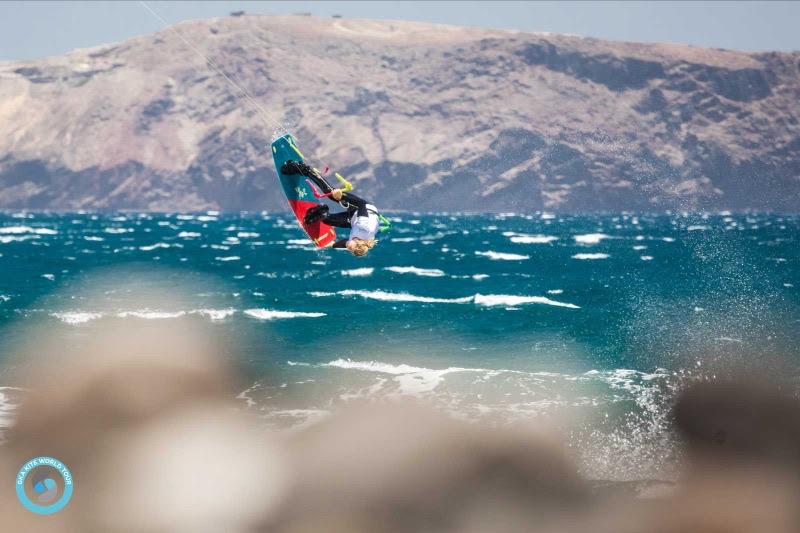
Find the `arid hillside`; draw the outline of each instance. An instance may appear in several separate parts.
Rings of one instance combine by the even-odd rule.
[[[386,207],[416,210],[525,211],[531,210],[800,209],[800,53],[750,53],[667,44],[633,44],[562,35],[454,27],[422,23],[250,15],[182,23],[174,27],[252,94],[272,118],[266,121],[170,29],[123,42],[35,61],[0,63],[0,207],[40,209],[283,210],[285,201],[277,185],[268,145],[278,122],[294,133],[314,165],[330,165],[353,179],[360,192]]]

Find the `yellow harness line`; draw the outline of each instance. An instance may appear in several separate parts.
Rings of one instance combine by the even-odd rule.
[[[336,171],[335,175],[339,182],[343,185],[342,192],[348,192],[353,190],[353,185],[343,177]],[[292,148],[301,158],[305,159],[305,157],[299,149],[295,144],[291,136],[289,136],[288,139],[289,143]],[[318,169],[312,168],[317,175],[321,175]]]
[[[353,190],[353,185],[343,177],[337,172],[335,175],[338,180],[344,187],[342,188],[342,192],[348,192],[352,190]]]
[[[343,193],[351,191],[354,188],[351,182],[348,181],[336,171],[335,175],[337,179],[342,185],[342,189],[341,189]],[[315,168],[312,168],[317,175],[321,177],[321,174],[319,170]]]

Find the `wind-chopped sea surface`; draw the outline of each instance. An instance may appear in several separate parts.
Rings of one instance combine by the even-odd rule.
[[[417,396],[466,419],[510,426],[544,418],[562,429],[588,475],[609,480],[667,476],[681,448],[670,430],[669,409],[677,391],[690,380],[711,378],[722,368],[766,363],[780,356],[792,373],[800,360],[800,216],[775,214],[555,215],[392,215],[392,228],[367,258],[357,259],[340,250],[315,250],[288,215],[209,213],[197,214],[73,213],[61,214],[4,213],[0,215],[0,361],[7,360],[0,374],[0,427],[13,423],[14,408],[28,391],[17,389],[8,354],[29,328],[38,326],[76,346],[104,325],[145,321],[194,321],[235,346],[247,378],[238,400],[268,425],[282,427],[304,426],[351,402]],[[148,299],[142,294],[167,294],[181,290],[181,299]]]

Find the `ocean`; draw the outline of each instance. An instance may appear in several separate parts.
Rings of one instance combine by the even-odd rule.
[[[430,402],[460,418],[491,424],[522,426],[544,420],[561,432],[587,475],[599,479],[668,478],[682,450],[671,428],[669,412],[677,390],[691,380],[711,378],[725,369],[781,363],[784,372],[800,374],[800,215],[753,213],[615,213],[572,216],[546,213],[493,215],[390,213],[392,228],[366,258],[356,258],[340,250],[315,250],[288,213],[197,214],[4,212],[0,218],[0,431],[13,423],[14,409],[27,393],[13,377],[26,362],[10,355],[38,327],[67,345],[78,346],[104,325],[145,321],[187,321],[201,325],[232,347],[219,357],[236,361],[244,377],[235,401],[270,427],[301,428],[352,402],[407,398]]]

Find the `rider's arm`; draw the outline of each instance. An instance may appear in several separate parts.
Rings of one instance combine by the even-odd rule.
[[[330,193],[333,189],[322,176],[314,172],[310,172],[305,175],[315,183],[321,189],[323,194]]]
[[[288,175],[293,175],[300,174],[312,180],[317,186],[321,188],[323,193],[330,193],[333,189],[329,183],[316,171],[305,163],[291,160],[287,160],[281,168],[281,172]]]

